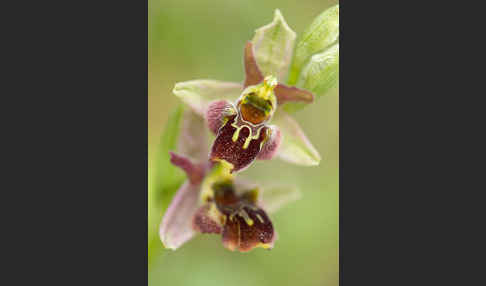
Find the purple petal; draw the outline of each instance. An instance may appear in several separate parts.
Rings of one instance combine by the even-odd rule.
[[[286,102],[301,102],[310,103],[314,100],[314,95],[309,91],[295,87],[294,86],[290,87],[284,84],[280,83],[279,82],[274,91],[277,98],[277,101],[279,105],[280,105]]]
[[[277,153],[278,147],[280,146],[281,140],[281,133],[277,126],[269,126],[270,137],[265,143],[262,148],[257,157],[257,159],[262,160],[269,160],[273,158]]]
[[[221,127],[224,123],[225,118],[229,116],[234,115],[236,111],[231,103],[226,100],[218,100],[220,101],[215,101],[210,104],[206,113],[206,120],[210,130],[216,135]]]
[[[248,41],[245,47],[244,56],[245,78],[244,87],[250,86],[251,85],[255,85],[263,81],[263,75],[258,66],[255,58],[254,53],[253,44],[249,41]]]
[[[191,184],[196,185],[198,185],[202,180],[205,174],[204,166],[202,165],[197,165],[193,163],[192,163],[190,159],[182,155],[179,155],[173,152],[169,152],[171,157],[170,160],[172,164],[180,168],[184,171],[185,171]]]
[[[186,181],[177,192],[163,217],[159,232],[160,237],[165,247],[175,250],[194,236],[195,232],[192,227],[192,218],[197,208],[199,191],[199,186],[194,185]]]

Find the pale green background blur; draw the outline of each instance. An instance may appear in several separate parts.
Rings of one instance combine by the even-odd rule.
[[[336,87],[310,106],[299,112],[295,116],[322,157],[321,165],[314,167],[300,167],[277,160],[269,162],[256,161],[244,174],[256,181],[300,186],[303,195],[301,199],[283,208],[271,217],[279,236],[273,250],[256,249],[248,253],[231,252],[222,247],[220,235],[200,235],[176,251],[156,249],[159,254],[149,265],[149,285],[297,285],[338,285],[339,278],[338,161],[339,157],[338,110],[338,88]],[[275,8],[279,8],[290,26],[297,34],[298,40],[303,31],[319,13],[339,1],[325,1],[303,0],[296,1],[218,0],[214,1],[178,0],[149,0],[149,60],[148,64],[149,116],[149,174],[153,169],[155,150],[169,114],[179,101],[171,92],[175,82],[203,78],[242,82],[243,78],[242,54],[244,43],[252,38],[255,29],[272,21]]]

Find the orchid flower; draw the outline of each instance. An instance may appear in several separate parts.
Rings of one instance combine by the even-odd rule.
[[[231,164],[231,172],[245,170],[255,159],[268,160],[278,157],[291,163],[310,166],[319,164],[321,157],[304,133],[299,125],[281,106],[290,103],[308,104],[313,102],[315,96],[312,91],[319,91],[318,96],[324,89],[320,86],[323,81],[330,86],[335,80],[335,68],[329,69],[329,63],[336,64],[335,50],[330,57],[311,57],[306,53],[320,51],[310,49],[300,53],[306,45],[298,45],[298,63],[293,65],[299,72],[299,77],[293,70],[292,75],[304,88],[287,85],[283,82],[286,78],[291,61],[296,34],[288,25],[279,10],[277,9],[272,23],[257,29],[254,38],[245,45],[244,52],[244,60],[245,78],[243,84],[213,80],[195,80],[177,83],[172,92],[200,115],[205,117],[208,127],[216,136],[211,149],[210,160],[214,162],[225,160]],[[317,37],[307,37],[311,42]],[[328,76],[331,69],[333,77]],[[320,73],[324,68],[326,73]],[[320,79],[316,84],[315,78]],[[323,25],[317,25],[318,29]]]
[[[220,234],[224,245],[228,250],[245,252],[257,247],[272,248],[276,237],[273,224],[267,212],[272,213],[285,204],[298,198],[300,194],[296,188],[280,187],[269,188],[261,187],[256,184],[249,183],[231,174],[231,165],[224,160],[214,163],[204,160],[192,158],[184,155],[171,152],[171,163],[184,171],[188,178],[177,191],[162,219],[160,226],[159,235],[165,247],[175,250],[199,233],[205,233]],[[190,130],[182,129],[180,136],[185,138],[184,142],[199,146],[204,151],[209,151],[205,146],[205,130],[202,125],[202,121],[186,120],[193,123]],[[197,115],[187,110],[183,115],[197,120]],[[178,150],[194,150],[180,145]]]

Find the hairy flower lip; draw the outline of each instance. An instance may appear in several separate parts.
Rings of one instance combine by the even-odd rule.
[[[228,119],[228,121],[220,128],[211,148],[210,160],[225,160],[233,165],[233,169],[232,172],[238,172],[243,170],[251,164],[257,156],[261,149],[262,145],[266,138],[267,134],[265,125],[254,127],[244,124],[238,121],[238,117],[235,116]]]
[[[228,215],[222,235],[223,235],[223,243],[225,247],[232,251],[237,250],[241,252],[246,252],[258,247],[271,248],[273,245],[275,234],[272,222],[264,211],[259,207],[248,205],[242,205],[239,209]]]

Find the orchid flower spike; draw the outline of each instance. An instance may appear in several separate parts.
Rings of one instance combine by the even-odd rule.
[[[274,227],[269,215],[284,205],[299,198],[300,194],[296,188],[282,187],[264,187],[236,178],[231,172],[232,165],[223,159],[212,164],[205,160],[190,158],[184,155],[171,152],[170,156],[171,163],[184,171],[187,175],[187,179],[176,193],[162,219],[159,232],[161,240],[166,247],[175,250],[199,233],[221,234],[223,244],[228,250],[245,252],[257,247],[272,248],[276,238]],[[204,142],[198,142],[205,137],[196,135],[190,139],[192,144],[200,144],[204,150]],[[186,130],[182,130],[181,136],[186,136]],[[203,133],[205,129],[200,129],[197,133]]]

